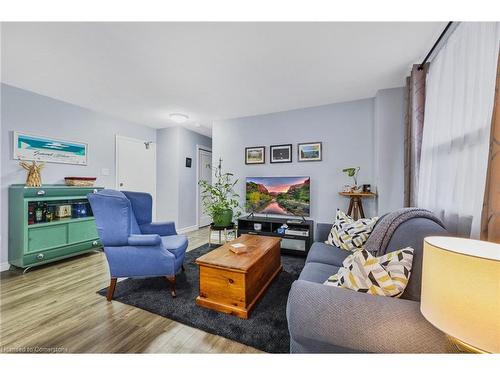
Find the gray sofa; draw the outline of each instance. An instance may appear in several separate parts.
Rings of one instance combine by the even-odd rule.
[[[357,352],[386,353],[444,353],[453,351],[453,347],[442,332],[433,327],[420,313],[420,298],[423,238],[432,235],[447,235],[446,230],[431,220],[423,218],[413,218],[400,225],[394,233],[387,248],[388,252],[410,246],[415,249],[411,276],[407,287],[401,298],[382,297],[330,286],[323,285],[324,280],[336,273],[349,252],[324,243],[331,228],[331,224],[318,224],[316,232],[316,242],[312,245],[299,279],[292,284],[287,303],[287,316],[290,335],[290,353],[342,353]]]

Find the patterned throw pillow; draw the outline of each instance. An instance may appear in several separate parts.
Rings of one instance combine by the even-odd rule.
[[[379,217],[360,219],[356,221],[340,210],[337,210],[336,218],[333,225],[327,240],[325,243],[336,246],[344,250],[349,251],[356,250],[362,247],[368,238],[378,218]]]
[[[381,296],[400,297],[403,293],[410,277],[413,258],[413,249],[409,247],[386,254],[380,257],[375,257],[365,250],[358,250],[346,258],[343,263],[337,274],[331,276],[324,284],[327,285],[345,288],[360,292]]]

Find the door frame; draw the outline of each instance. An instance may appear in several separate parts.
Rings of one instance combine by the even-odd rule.
[[[119,140],[126,140],[136,142],[143,144],[146,142],[150,142],[155,144],[155,151],[153,155],[154,156],[153,183],[153,192],[152,197],[155,204],[155,208],[157,209],[156,203],[157,177],[157,151],[156,146],[157,146],[156,142],[138,139],[138,138],[129,137],[116,134],[115,137],[115,189],[120,191],[119,186]],[[157,218],[156,217],[156,212],[153,212],[153,219]]]
[[[212,153],[213,157],[212,148],[208,147],[197,144],[196,147],[196,226],[199,230],[200,226],[200,222],[199,218],[200,212],[199,213],[200,202],[201,204],[199,197],[199,187],[198,183],[199,175],[200,168],[199,167],[200,164],[199,151],[202,150]]]

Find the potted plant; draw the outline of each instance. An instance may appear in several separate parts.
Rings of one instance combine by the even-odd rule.
[[[351,191],[356,191],[358,188],[357,179],[357,175],[360,169],[360,167],[353,167],[349,168],[346,168],[341,171],[345,173],[350,177],[352,177],[354,181],[354,185],[351,187]]]
[[[203,207],[205,211],[212,219],[215,226],[222,227],[229,226],[232,222],[234,217],[238,217],[241,213],[239,210],[240,205],[238,200],[239,196],[234,190],[235,185],[237,184],[238,180],[232,181],[234,174],[227,172],[223,172],[222,167],[222,160],[220,159],[217,167],[213,168],[214,174],[214,180],[212,184],[204,180],[199,181],[199,185],[201,189]]]

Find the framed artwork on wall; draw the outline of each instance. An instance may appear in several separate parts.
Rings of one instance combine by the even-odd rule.
[[[315,161],[322,161],[322,142],[311,142],[309,143],[299,143],[297,148],[298,154],[298,162]]]
[[[273,163],[288,163],[292,162],[292,144],[284,144],[280,145],[274,145],[270,146],[270,162]]]
[[[13,132],[13,159],[22,160],[42,161],[52,163],[59,163],[81,165],[87,165],[88,149],[88,145],[85,143],[62,140],[50,137],[39,136],[18,132]]]
[[[257,146],[253,147],[246,147],[245,150],[245,164],[265,164],[265,146]]]

